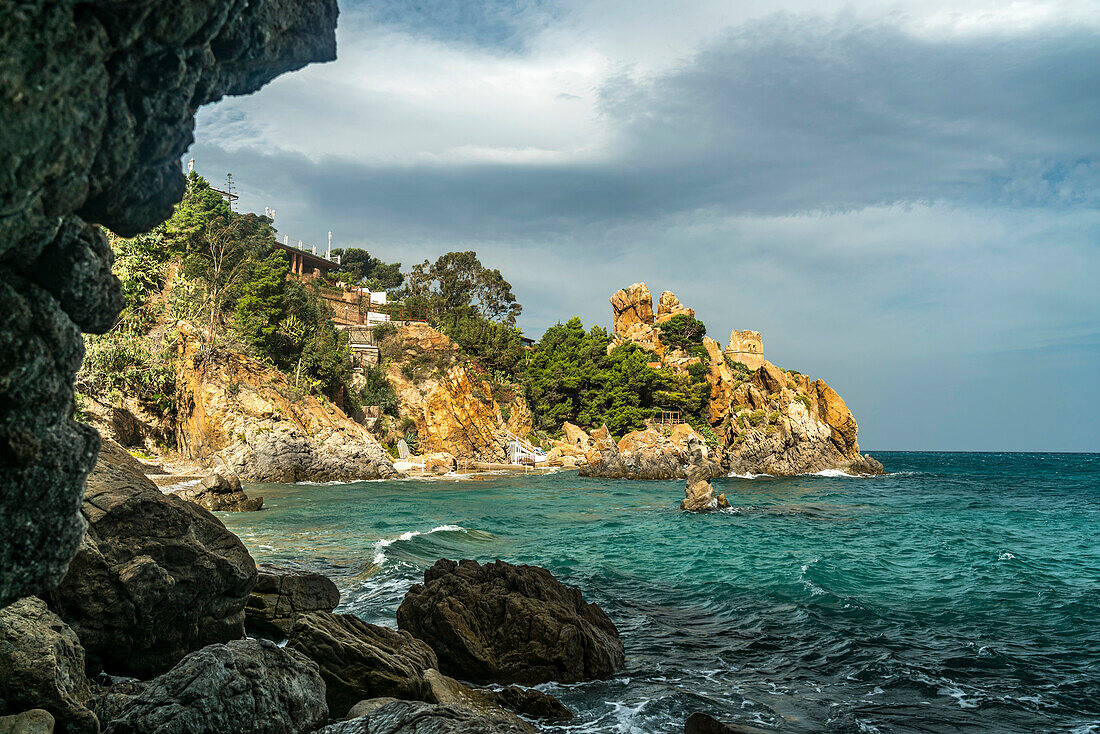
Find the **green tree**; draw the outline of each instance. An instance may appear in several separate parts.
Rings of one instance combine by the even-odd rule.
[[[235,309],[234,324],[239,334],[258,351],[265,354],[272,352],[277,346],[276,333],[278,326],[285,316],[284,296],[286,289],[286,277],[290,267],[283,251],[274,250],[265,258],[251,261]]]
[[[496,269],[488,269],[481,262],[474,251],[445,253],[432,264],[427,260],[413,267],[406,280],[406,296],[429,303],[438,314],[448,314],[471,308],[484,319],[512,325],[523,309],[511,290],[511,286]]]
[[[332,254],[340,256],[340,266],[334,273],[335,277],[355,285],[361,285],[373,291],[388,290],[400,287],[404,281],[404,277],[400,270],[402,263],[386,263],[372,256],[365,250],[357,248],[337,248],[332,250]]]

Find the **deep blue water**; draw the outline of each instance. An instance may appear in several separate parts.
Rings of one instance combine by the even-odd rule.
[[[677,511],[684,483],[583,479],[570,471],[544,476],[495,476],[486,479],[376,482],[339,485],[253,485],[266,498],[263,512],[221,515],[259,560],[296,564],[329,574],[342,589],[341,609],[390,627],[404,593],[438,557],[502,560],[545,566],[604,608],[623,634],[628,667],[615,679],[570,686],[542,685],[581,715],[576,722],[547,729],[560,732],[676,732],[693,710],[782,732],[1100,732],[1100,455],[877,453],[893,474],[873,479],[823,476],[716,480],[734,510],[695,516]]]

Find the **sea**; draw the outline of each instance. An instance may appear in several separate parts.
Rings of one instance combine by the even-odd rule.
[[[342,590],[339,610],[391,628],[404,593],[440,557],[541,565],[604,609],[621,632],[627,667],[610,680],[539,686],[578,713],[573,722],[540,726],[545,732],[679,732],[693,711],[773,732],[912,732],[929,733],[990,732],[1100,734],[1100,454],[932,453],[875,453],[890,471],[885,477],[857,478],[834,472],[784,478],[736,476],[714,480],[733,507],[701,515],[680,512],[684,482],[587,479],[569,470],[540,476],[508,474],[334,484],[256,484],[247,488],[266,499],[261,512],[219,514],[258,560],[322,571]]]

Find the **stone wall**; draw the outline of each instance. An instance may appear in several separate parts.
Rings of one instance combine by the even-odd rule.
[[[148,230],[168,216],[186,187],[179,160],[192,141],[195,109],[229,94],[249,94],[283,72],[335,58],[336,0],[135,0],[87,3],[64,0],[49,3],[0,0],[0,205],[0,606],[55,585],[64,573],[86,527],[79,511],[86,478],[98,455],[99,437],[90,427],[73,422],[73,380],[84,354],[81,333],[109,330],[123,305],[119,282],[111,273],[112,255],[98,223],[126,237]]]
[[[762,344],[762,337],[760,332],[747,330],[735,330],[731,332],[729,343],[723,352],[731,357],[734,361],[743,363],[751,370],[759,369],[765,362]]]

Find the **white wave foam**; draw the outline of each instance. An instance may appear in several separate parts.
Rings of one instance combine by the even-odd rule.
[[[844,478],[858,478],[860,475],[855,475],[836,469],[827,469],[816,472],[803,474],[800,476],[807,476],[830,477],[835,478],[839,477]]]
[[[400,541],[407,541],[418,536],[427,535],[438,532],[449,532],[464,531],[465,528],[455,525],[444,525],[438,526],[428,531],[408,531],[394,538],[386,539],[381,539],[375,543],[373,547],[374,553],[372,559],[373,563],[377,566],[382,566],[386,559],[385,549],[394,543]]]
[[[765,473],[760,474],[731,472],[726,476],[729,478],[748,479],[748,480],[766,477],[771,477],[775,476]]]
[[[185,489],[199,484],[202,480],[200,479],[195,479],[193,480],[186,480],[159,488],[163,493],[174,494]]]
[[[1010,560],[1016,559],[1016,556],[1010,552],[1005,551],[999,554],[998,559],[999,561]]]

